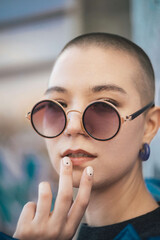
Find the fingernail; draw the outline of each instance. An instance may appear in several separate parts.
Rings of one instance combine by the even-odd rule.
[[[41,182],[39,185],[39,193],[41,193],[45,192],[45,182]]]
[[[70,166],[70,158],[68,157],[64,157],[63,160],[63,164],[66,166]]]
[[[88,176],[93,176],[93,172],[94,172],[92,167],[90,166],[88,166],[86,170]]]

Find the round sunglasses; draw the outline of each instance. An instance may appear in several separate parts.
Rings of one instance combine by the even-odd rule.
[[[33,127],[36,132],[43,137],[48,138],[54,138],[62,134],[65,129],[67,125],[67,115],[71,112],[77,112],[82,114],[81,125],[82,123],[82,129],[91,137],[97,140],[102,141],[106,141],[111,139],[117,135],[121,127],[124,122],[133,120],[145,111],[150,108],[154,106],[154,102],[152,102],[132,114],[125,117],[121,117],[119,112],[117,108],[112,104],[106,101],[102,100],[95,101],[90,103],[85,109],[83,113],[77,110],[70,110],[66,111],[60,103],[56,101],[52,100],[43,100],[34,105],[32,111],[27,114],[27,118],[30,120]]]

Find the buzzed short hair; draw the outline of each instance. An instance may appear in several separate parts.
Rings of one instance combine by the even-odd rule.
[[[137,76],[134,80],[135,85],[140,95],[141,101],[142,104],[146,104],[152,101],[154,101],[155,89],[155,79],[154,72],[151,61],[147,55],[143,50],[143,49],[131,41],[121,36],[113,34],[100,32],[96,32],[94,33],[89,33],[82,35],[79,36],[73,39],[65,45],[60,54],[60,55],[67,49],[75,46],[78,47],[84,47],[94,46],[106,49],[114,49],[120,51],[122,51],[130,55],[135,58],[138,62],[140,66],[140,72],[139,74],[139,69],[137,69]]]

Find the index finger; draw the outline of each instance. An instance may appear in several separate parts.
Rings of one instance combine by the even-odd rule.
[[[80,185],[79,190],[77,194],[76,198],[72,206],[68,215],[68,227],[69,229],[72,225],[72,228],[76,230],[84,214],[89,202],[90,198],[91,191],[93,183],[93,168],[89,166],[84,170],[84,171],[82,175]]]
[[[69,210],[73,199],[73,192],[72,173],[72,163],[68,157],[64,157],[61,162],[60,176],[59,183],[58,193],[57,196],[53,212],[52,219],[55,219],[57,224],[59,224],[59,226],[63,226],[66,219],[68,215]]]

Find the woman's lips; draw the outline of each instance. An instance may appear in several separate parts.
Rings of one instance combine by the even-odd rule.
[[[80,165],[84,163],[85,162],[90,161],[97,157],[97,156],[90,153],[81,149],[75,150],[68,149],[68,150],[63,153],[62,157],[66,157],[65,156],[69,157],[72,162],[72,163],[75,167],[75,165]]]

